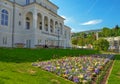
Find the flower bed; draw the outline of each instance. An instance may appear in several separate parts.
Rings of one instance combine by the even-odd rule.
[[[98,74],[100,77],[100,74],[109,63],[114,56],[112,55],[90,55],[92,56],[87,56],[73,57],[69,57],[60,59],[56,59],[48,61],[40,62],[35,65],[39,66],[42,69],[56,74],[62,77],[77,83],[81,83],[86,84],[86,83],[88,84],[93,82],[91,81],[96,81],[97,79],[98,77],[99,79]]]

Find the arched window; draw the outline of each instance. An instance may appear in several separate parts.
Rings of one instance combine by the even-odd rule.
[[[62,22],[61,24],[60,22],[60,34],[64,33],[63,32]]]
[[[56,20],[55,25],[55,33],[58,33],[58,22]]]
[[[38,16],[37,23],[37,29],[38,27],[41,31],[42,29],[42,16],[39,12],[37,15]]]
[[[1,25],[6,26],[8,26],[8,11],[4,9],[1,11]]]
[[[46,15],[44,18],[44,23],[45,31],[48,31],[48,17]]]
[[[50,32],[53,33],[54,29],[53,28],[54,24],[53,26],[53,20],[51,18],[50,23]]]
[[[26,15],[25,21],[26,23],[25,22],[25,27],[27,30],[31,29],[32,25],[33,26],[32,22],[33,24],[33,16],[32,12],[28,12]]]
[[[30,29],[30,18],[28,17],[26,17],[26,29]]]

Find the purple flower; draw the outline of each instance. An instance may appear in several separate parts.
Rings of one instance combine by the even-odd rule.
[[[97,68],[96,67],[94,71],[97,75],[98,74],[100,70]]]
[[[83,66],[83,71],[86,71],[88,69],[84,67]]]
[[[75,77],[73,77],[73,81],[77,83],[79,82],[79,80],[77,76]]]
[[[51,66],[47,66],[44,68],[48,71],[52,70],[51,69]]]
[[[69,74],[69,70],[66,70],[65,74]]]

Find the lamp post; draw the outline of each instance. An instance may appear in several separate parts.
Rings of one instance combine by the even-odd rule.
[[[12,49],[14,46],[14,34],[15,22],[14,24],[15,20],[15,0],[13,2],[13,18],[12,31]]]

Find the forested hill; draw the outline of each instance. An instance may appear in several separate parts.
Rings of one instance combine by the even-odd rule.
[[[87,37],[91,35],[95,35],[96,32],[98,32],[99,37],[113,37],[120,36],[120,28],[117,24],[114,28],[111,28],[105,27],[101,29],[97,30],[93,30],[81,32],[74,33],[73,32],[72,37]]]

